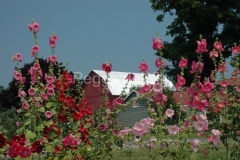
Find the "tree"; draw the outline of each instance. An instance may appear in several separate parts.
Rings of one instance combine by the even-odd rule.
[[[17,81],[13,78],[11,82],[9,83],[9,87],[5,89],[2,90],[2,93],[0,93],[0,102],[2,103],[2,107],[10,109],[12,106],[16,108],[21,108],[20,99],[18,96],[18,89],[16,85],[15,84]],[[24,64],[24,65],[21,69],[22,76],[25,77],[26,77],[25,88],[25,89],[26,94],[29,88],[30,88],[30,84],[31,78],[29,74],[28,73],[28,69],[33,66],[33,62],[31,63]],[[39,58],[39,63],[43,72],[43,80],[45,76],[45,73],[49,73],[49,64],[46,59]],[[54,69],[53,72],[56,77],[57,77],[58,69],[58,62],[57,65],[54,65]],[[60,70],[61,72],[65,69],[64,65],[63,67],[61,62],[60,65]],[[45,85],[45,80],[44,83]],[[72,74],[73,76],[73,73]]]
[[[185,77],[188,87],[192,81],[194,76],[190,75],[189,71],[191,67],[191,60],[197,60],[197,54],[194,52],[197,47],[196,40],[199,40],[199,35],[202,34],[202,37],[207,40],[207,47],[210,52],[213,48],[213,44],[216,40],[216,38],[221,41],[224,46],[225,51],[223,53],[223,57],[226,58],[231,55],[231,48],[234,43],[238,43],[240,39],[240,2],[235,0],[185,0],[149,0],[152,4],[152,9],[155,11],[162,11],[163,13],[157,16],[157,21],[162,22],[165,14],[168,13],[171,15],[176,15],[176,17],[172,23],[167,27],[166,35],[174,37],[172,42],[163,42],[166,47],[163,51],[163,57],[171,62],[172,62],[173,68],[167,67],[166,69],[166,73],[172,81],[176,81],[176,76],[180,71],[178,64],[182,57],[189,59],[188,70],[184,71],[186,72]],[[205,53],[203,56],[204,68],[201,77],[201,81],[203,81],[204,77],[209,77],[211,70],[215,68],[212,62],[209,58],[209,54]],[[223,28],[220,32],[218,29],[220,26]]]

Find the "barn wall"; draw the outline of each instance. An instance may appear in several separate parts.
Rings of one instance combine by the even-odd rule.
[[[134,108],[132,104],[127,107],[126,107],[125,111],[122,111],[118,114],[117,119],[116,119],[119,124],[127,127],[132,126],[137,122],[138,122],[143,119],[149,117],[148,110],[148,108],[146,106],[146,99],[141,99],[143,100],[138,100],[138,107]],[[137,97],[136,96],[136,93],[134,92],[126,99],[125,103],[126,103],[133,98]]]
[[[93,110],[98,110],[100,107],[100,98],[102,97],[102,93],[103,87],[102,78],[95,73],[93,72],[92,71],[89,75],[89,76],[83,83],[83,89],[85,92],[85,96],[88,101],[89,101],[91,106],[92,106]]]

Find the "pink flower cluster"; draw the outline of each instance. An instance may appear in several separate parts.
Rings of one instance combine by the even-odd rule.
[[[179,75],[178,73],[177,78],[176,89],[178,90],[186,84],[186,81],[184,77]]]
[[[218,130],[213,129],[212,131],[211,131],[213,135],[208,136],[207,138],[208,142],[214,145],[215,146],[217,146],[220,141],[220,131]]]
[[[157,38],[158,39],[153,38],[152,41],[153,39],[153,43],[152,48],[155,50],[161,49],[166,47],[163,46],[162,40]]]
[[[70,134],[66,136],[62,139],[63,146],[64,148],[68,146],[73,148],[74,147],[79,146],[81,144],[82,140],[80,137],[76,137],[76,138],[71,134]]]
[[[28,27],[29,31],[36,33],[39,31],[39,23],[37,22],[33,22],[32,24],[28,24]]]
[[[161,60],[158,58],[156,58],[155,63],[156,68],[160,68],[160,66],[163,70],[166,66],[166,61]]]
[[[128,81],[134,81],[135,77],[136,76],[132,73],[129,73],[126,78]]]
[[[208,130],[208,123],[207,116],[206,116],[202,114],[198,115],[200,116],[195,115],[194,120],[195,122],[193,124],[194,129],[196,130],[198,134],[201,134],[203,131]]]
[[[192,61],[192,64],[190,74],[192,74],[198,71],[201,75],[204,65],[204,63],[200,62],[199,63],[194,61]]]
[[[150,118],[146,118],[144,119],[139,122],[137,122],[135,123],[133,128],[132,131],[135,136],[141,137],[146,134],[149,133],[150,130],[154,125],[155,120]]]
[[[188,63],[188,60],[184,58],[183,57],[179,63],[178,67],[181,68],[186,68]]]
[[[199,148],[200,144],[200,140],[196,139],[195,139],[191,141],[191,147],[195,153],[196,152],[197,152]]]
[[[196,53],[201,53],[208,52],[207,47],[207,43],[206,39],[202,39],[201,41],[197,41],[198,46],[196,50]]]
[[[132,129],[126,127],[122,130],[120,130],[119,135],[123,140],[125,135],[126,136],[132,132]]]
[[[14,62],[16,60],[20,62],[22,62],[22,55],[20,53],[16,53],[13,57],[12,55],[12,62]]]
[[[46,82],[47,95],[49,96],[53,96],[55,92],[54,89],[55,87],[54,82],[56,78],[54,77],[56,76],[52,76],[45,74],[45,79],[47,83]]]
[[[147,63],[143,61],[142,63],[141,61],[139,68],[140,72],[144,72],[147,76],[149,72],[148,65]]]

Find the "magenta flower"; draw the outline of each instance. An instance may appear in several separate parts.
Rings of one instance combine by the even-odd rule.
[[[144,84],[141,89],[141,93],[144,94],[148,92],[149,92],[152,87],[152,85],[148,84]]]
[[[185,78],[181,76],[178,74],[177,77],[177,82],[180,86],[184,86],[186,83]]]
[[[207,81],[202,85],[201,86],[201,91],[205,93],[209,93],[213,90],[214,86],[214,83],[209,82],[211,81]]]
[[[24,90],[22,90],[18,89],[18,97],[22,98],[26,97],[26,94]]]
[[[106,73],[110,73],[112,70],[112,64],[110,63],[103,63],[102,66],[102,70],[106,72]]]
[[[134,81],[135,77],[136,76],[132,73],[129,73],[126,78],[128,81]]]
[[[114,100],[113,105],[119,105],[124,103],[124,99],[120,97],[118,97],[118,98]]]
[[[54,91],[53,89],[49,89],[48,88],[47,93],[49,96],[53,96],[55,92]]]
[[[170,109],[167,109],[165,112],[166,116],[170,118],[172,118],[172,117],[174,114],[174,110]]]
[[[164,69],[166,66],[166,62],[164,61],[162,61],[158,58],[156,58],[155,63],[156,68],[158,68],[162,67]]]
[[[210,50],[209,57],[210,58],[214,58],[219,56],[217,51],[213,50],[211,52]]]
[[[39,47],[40,46],[36,45],[32,47],[32,53],[37,54],[39,51]]]
[[[22,104],[22,108],[26,110],[30,108],[29,107],[28,101],[24,101]]]
[[[186,68],[188,63],[188,60],[183,58],[182,57],[181,61],[180,61],[178,66],[180,67],[178,68]]]
[[[33,88],[29,88],[28,92],[30,96],[32,96],[36,94],[35,90]]]
[[[38,32],[39,30],[39,23],[35,22],[33,22],[32,27],[34,32]]]
[[[35,71],[39,69],[40,69],[40,64],[38,63],[34,63],[33,67],[32,67],[34,71],[35,69]]]
[[[196,50],[196,53],[201,53],[208,52],[207,48],[207,44],[206,39],[202,39],[201,41],[197,41],[198,46]]]
[[[195,129],[196,130],[200,132],[205,130],[207,128],[207,124],[206,121],[197,120],[199,121],[195,121],[193,125]]]
[[[144,72],[148,73],[149,72],[148,68],[148,64],[145,62],[141,62],[139,68],[140,72]]]
[[[19,72],[15,70],[14,73],[14,78],[17,80],[21,80],[22,76],[23,75]]]
[[[238,46],[234,46],[236,47],[232,47],[232,51],[235,55],[239,53],[240,51],[240,47]]]
[[[161,39],[157,39],[153,38],[152,41],[153,39],[153,43],[152,48],[155,50],[157,50],[161,48],[164,48],[163,44]]]
[[[47,59],[48,64],[50,61],[56,65],[57,59],[58,58],[54,55],[49,56]]]
[[[101,131],[105,131],[107,128],[108,127],[104,124],[100,124],[99,128]]]
[[[50,37],[49,40],[49,44],[51,48],[54,48],[56,45],[56,40],[52,39],[52,37]]]
[[[52,83],[48,83],[47,85],[46,83],[46,88],[49,90],[54,90],[54,86],[55,87]]]
[[[51,118],[53,115],[51,111],[47,111],[46,110],[45,115],[47,118]]]
[[[224,51],[224,49],[221,42],[215,42],[214,45],[215,49],[222,51]]]

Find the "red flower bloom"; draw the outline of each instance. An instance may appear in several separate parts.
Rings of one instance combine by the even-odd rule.
[[[31,151],[34,153],[39,153],[37,154],[41,153],[44,147],[44,142],[39,140],[37,141],[35,141],[32,145]]]
[[[6,138],[4,137],[4,133],[1,133],[0,136],[0,148],[4,147],[4,145],[5,147],[7,143],[6,142]]]

